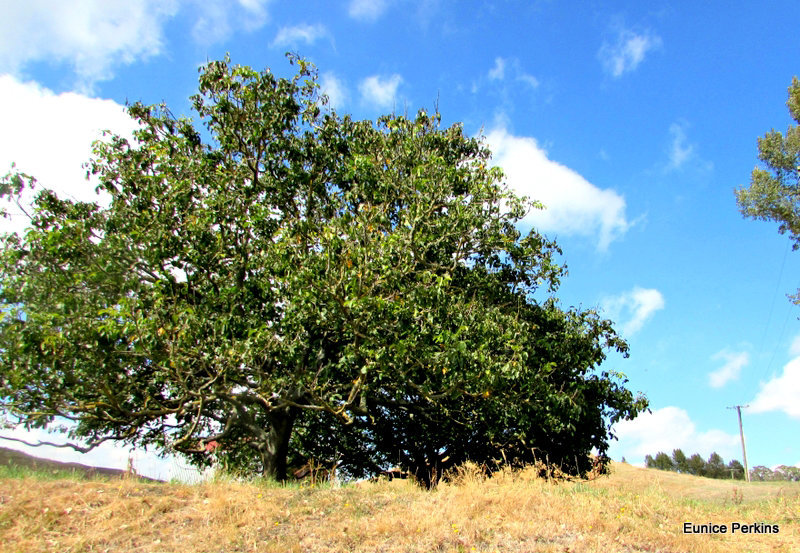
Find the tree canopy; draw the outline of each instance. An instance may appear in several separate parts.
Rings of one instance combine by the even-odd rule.
[[[685,454],[679,447],[678,449],[673,450],[672,461],[673,459],[673,465],[675,470],[680,473],[688,473],[688,460]]]
[[[681,449],[674,449],[671,457],[663,452],[658,452],[655,457],[649,454],[645,456],[645,467],[650,468],[718,479],[745,479],[745,473],[744,468],[738,460],[733,460],[726,466],[722,457],[713,451],[706,462],[697,452],[688,458]]]
[[[742,215],[759,220],[779,222],[779,231],[782,235],[788,232],[795,251],[800,248],[800,125],[790,125],[785,134],[773,129],[758,140],[759,160],[765,165],[753,169],[749,187],[736,190],[736,198]],[[800,80],[795,76],[788,91],[789,97],[787,104],[791,116],[796,123],[800,124]],[[794,302],[800,302],[800,294],[794,296]]]
[[[647,399],[626,389],[624,374],[599,369],[610,348],[627,356],[628,347],[609,322],[590,310],[562,309],[554,295],[566,270],[557,262],[558,246],[535,230],[523,235],[516,226],[528,209],[542,207],[510,192],[482,140],[466,136],[459,124],[442,129],[439,114],[389,115],[370,123],[334,113],[319,94],[314,68],[301,59],[290,58],[299,70],[290,80],[230,63],[227,58],[202,67],[192,105],[205,130],[163,106],[130,105],[128,111],[140,124],[133,141],[117,136],[96,143],[89,169],[111,201],[108,206],[63,199],[45,188],[36,197],[28,233],[6,235],[0,265],[0,407],[12,424],[48,428],[70,420],[69,438],[90,448],[110,439],[182,454],[199,464],[222,459],[228,467],[282,479],[288,464],[304,458],[341,459],[342,468],[354,476],[375,473],[388,464],[399,464],[430,486],[446,469],[465,460],[519,464],[546,457],[577,473],[589,469],[589,451],[607,452],[612,424],[647,409]],[[0,192],[11,197],[37,182],[27,175],[11,173],[0,184]]]

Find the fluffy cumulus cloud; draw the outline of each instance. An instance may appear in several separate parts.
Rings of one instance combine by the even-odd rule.
[[[95,99],[76,93],[57,94],[37,84],[22,82],[9,75],[2,75],[0,79],[0,95],[4,100],[0,105],[0,119],[3,129],[0,133],[0,176],[9,171],[12,163],[16,163],[16,169],[36,177],[41,185],[57,192],[59,196],[84,201],[104,201],[95,192],[96,185],[86,181],[86,170],[81,166],[90,158],[92,142],[100,138],[103,130],[109,130],[129,138],[136,125],[122,106],[110,100]],[[3,205],[13,216],[9,219],[0,219],[0,231],[19,231],[27,225],[27,216],[9,206]],[[23,198],[23,204],[31,202],[32,195],[29,191]]]
[[[358,20],[370,22],[377,20],[386,10],[389,4],[389,0],[351,0],[348,5],[348,15],[353,18]]]
[[[654,455],[661,451],[671,454],[674,449],[680,448],[688,456],[697,452],[705,458],[715,451],[726,459],[736,458],[741,453],[738,449],[740,442],[738,434],[731,434],[715,429],[700,432],[686,410],[674,406],[670,406],[644,413],[631,421],[622,421],[615,424],[613,430],[619,441],[612,443],[609,453],[612,458],[618,459],[624,456],[630,463],[642,465],[646,454]]]
[[[392,109],[397,100],[398,89],[403,81],[402,77],[398,74],[394,74],[386,77],[376,75],[365,78],[359,85],[359,89],[363,103],[382,109]]]
[[[750,358],[748,352],[733,352],[728,350],[724,350],[719,352],[712,357],[713,360],[722,361],[723,365],[709,374],[709,386],[716,388],[720,388],[730,381],[738,379],[742,369],[749,364]]]
[[[329,34],[326,28],[320,24],[311,25],[305,24],[291,26],[286,26],[279,29],[272,43],[273,46],[284,47],[295,47],[302,44],[311,45],[315,43],[318,39],[328,36]]]
[[[75,0],[71,2],[52,2],[48,0],[31,0],[23,2],[6,2],[0,20],[0,71],[17,74],[27,63],[39,61],[66,62],[72,66],[79,79],[86,83],[109,78],[115,64],[131,62],[161,53],[164,46],[162,28],[165,21],[176,13],[179,6],[178,1],[146,0],[132,0],[124,2],[109,2],[102,0]]]
[[[493,130],[485,137],[493,153],[493,163],[503,169],[508,184],[517,194],[527,196],[544,204],[545,210],[532,210],[526,217],[524,222],[533,225],[540,231],[585,236],[597,240],[597,247],[602,251],[606,250],[612,241],[624,234],[630,226],[625,214],[626,206],[625,199],[614,190],[598,188],[573,170],[550,159],[534,138],[512,135],[502,127]]]
[[[648,289],[636,287],[631,290],[620,295],[604,298],[601,303],[604,311],[608,316],[620,323],[621,332],[624,336],[629,337],[640,331],[644,324],[652,318],[655,313],[665,307],[665,301],[661,292],[655,289]]]
[[[320,81],[320,88],[322,93],[328,96],[330,106],[335,109],[341,108],[347,100],[349,95],[347,88],[343,80],[335,75],[332,71],[321,74]]]
[[[793,418],[800,419],[800,357],[797,357],[784,366],[782,373],[763,384],[755,397],[750,403],[750,411],[758,413],[775,411],[782,412]]]
[[[93,83],[111,78],[116,67],[162,54],[165,49],[164,26],[182,10],[194,19],[193,36],[196,41],[206,44],[221,41],[237,29],[249,31],[259,28],[268,21],[267,6],[271,0],[132,0],[122,2],[111,2],[104,0],[75,0],[68,2],[53,2],[49,0],[28,0],[24,2],[6,2],[0,20],[0,72],[20,75],[27,65],[34,62],[62,63],[71,67],[77,78],[77,86],[85,91],[91,90]]]
[[[627,28],[621,27],[616,29],[614,40],[604,41],[598,53],[598,57],[601,62],[605,72],[615,78],[619,78],[626,73],[633,71],[642,63],[649,52],[661,47],[662,41],[660,37],[649,31],[637,32]]]

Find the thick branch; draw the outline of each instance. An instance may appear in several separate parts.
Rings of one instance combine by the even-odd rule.
[[[48,446],[60,448],[70,448],[82,453],[87,453],[91,451],[102,443],[111,438],[105,437],[92,442],[87,446],[80,446],[75,444],[67,443],[60,444],[46,441],[40,441],[36,443],[32,443],[22,439],[4,436],[0,436],[1,439],[18,442],[33,447]]]

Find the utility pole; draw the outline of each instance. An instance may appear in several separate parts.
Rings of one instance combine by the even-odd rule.
[[[736,409],[738,414],[739,427],[743,453],[745,476],[747,482],[750,482],[750,478],[748,465],[746,453],[746,449],[744,436],[742,426],[742,422],[741,409],[749,407],[749,405],[734,405],[736,406],[726,407],[729,409]]]

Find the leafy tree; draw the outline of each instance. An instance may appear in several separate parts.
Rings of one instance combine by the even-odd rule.
[[[796,482],[800,481],[800,468],[795,466],[779,465],[773,473],[774,479],[779,480],[789,481]]]
[[[793,243],[793,249],[800,249],[800,196],[797,191],[800,186],[800,126],[791,124],[785,134],[773,129],[758,140],[759,160],[765,165],[752,170],[750,186],[736,190],[736,196],[740,211],[745,216],[760,220],[774,221],[779,223],[779,232],[783,234],[788,232]],[[789,89],[788,109],[795,122],[800,123],[800,80],[795,76]],[[800,294],[794,296],[794,302],[800,302]]]
[[[654,467],[660,470],[671,471],[675,471],[675,466],[671,457],[667,454],[663,452],[658,452],[654,460]]]
[[[211,138],[207,143],[189,118],[175,118],[165,106],[132,105],[128,112],[141,123],[134,143],[118,137],[96,144],[90,169],[111,199],[110,207],[64,200],[46,189],[37,195],[28,234],[6,236],[0,263],[0,409],[18,425],[47,428],[72,420],[69,437],[80,450],[114,439],[180,453],[199,465],[210,461],[209,450],[229,468],[282,479],[289,464],[309,456],[331,459],[339,455],[350,474],[366,474],[396,460],[430,486],[447,467],[462,461],[524,463],[542,456],[575,472],[587,469],[590,449],[606,452],[613,422],[632,418],[648,406],[645,398],[627,391],[623,374],[596,370],[610,348],[627,355],[627,345],[596,312],[560,308],[553,295],[565,270],[556,263],[557,245],[533,230],[523,237],[515,225],[532,205],[505,188],[500,170],[489,167],[490,152],[480,140],[465,136],[460,126],[440,129],[438,115],[386,116],[374,123],[337,116],[317,94],[314,69],[301,59],[292,80],[230,64],[228,59],[202,67],[193,106]],[[27,175],[11,174],[0,185],[0,192],[13,196],[36,181]]]
[[[715,452],[710,455],[708,461],[704,461],[700,455],[695,453],[688,460],[681,449],[674,449],[671,459],[666,453],[660,452],[654,457],[647,455],[644,462],[648,468],[657,468],[661,470],[675,471],[681,473],[720,479],[729,478],[732,470],[736,479],[744,479],[744,469],[739,461],[733,460],[726,466],[721,456]]]
[[[684,453],[681,449],[674,449],[672,456],[673,464],[676,471],[680,473],[685,474],[689,472],[688,468],[688,462],[687,458]]]
[[[726,477],[725,468],[725,464],[723,459],[717,452],[712,452],[706,464],[706,472],[705,476],[718,479]]]
[[[700,476],[706,476],[706,463],[703,459],[699,454],[695,453],[687,460],[689,474]]]
[[[745,474],[743,465],[737,460],[731,460],[727,466],[726,473],[727,473],[726,478],[729,477],[739,480],[745,480]]]
[[[771,481],[775,479],[775,476],[772,470],[765,466],[757,466],[750,469],[751,480],[762,481]]]

